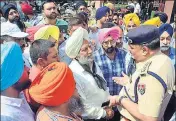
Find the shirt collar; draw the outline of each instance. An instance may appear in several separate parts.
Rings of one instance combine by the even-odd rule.
[[[21,107],[21,105],[25,102],[23,97],[21,96],[18,97],[20,98],[15,98],[4,96],[1,95],[1,104],[3,104],[17,107]],[[21,94],[20,93],[20,95],[21,95]]]

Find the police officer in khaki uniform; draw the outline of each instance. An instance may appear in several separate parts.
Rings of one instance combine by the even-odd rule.
[[[129,50],[132,56],[136,62],[136,70],[131,77],[126,76],[128,75],[123,74],[124,77],[112,77],[115,82],[124,86],[118,96],[114,96],[115,102],[110,102],[110,106],[116,104],[120,113],[121,113],[123,121],[161,121],[165,110],[172,94],[174,85],[175,78],[175,74],[174,67],[169,57],[168,57],[160,52],[160,48],[159,31],[157,27],[149,25],[143,25],[130,31],[127,34],[129,46]]]

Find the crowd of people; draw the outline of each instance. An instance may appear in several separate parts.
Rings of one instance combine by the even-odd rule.
[[[175,62],[175,28],[172,23],[167,23],[168,19],[168,15],[163,12],[157,12],[152,18],[142,23],[140,17],[141,9],[139,4],[136,0],[134,3],[130,2],[126,11],[120,11],[116,10],[114,4],[110,2],[103,6],[96,9],[94,0],[89,7],[85,1],[76,1],[76,14],[67,21],[63,20],[59,13],[56,2],[50,0],[46,0],[41,4],[42,14],[36,14],[29,2],[24,1],[17,5],[12,3],[6,4],[0,8],[1,24],[1,32],[0,36],[1,50],[1,121],[61,121],[107,121],[174,121],[176,113],[175,72],[176,65]],[[21,17],[22,13],[23,19]]]

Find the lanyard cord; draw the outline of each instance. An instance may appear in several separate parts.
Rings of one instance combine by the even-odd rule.
[[[140,77],[139,76],[136,80],[135,84],[134,89],[135,100],[133,100],[130,96],[127,91],[126,86],[124,86],[125,92],[127,96],[132,102],[137,103],[138,103],[138,97],[137,90],[137,86],[139,82]]]

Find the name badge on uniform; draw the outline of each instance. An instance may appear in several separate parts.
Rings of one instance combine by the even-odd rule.
[[[142,96],[145,92],[146,86],[145,84],[138,84],[138,91]]]

